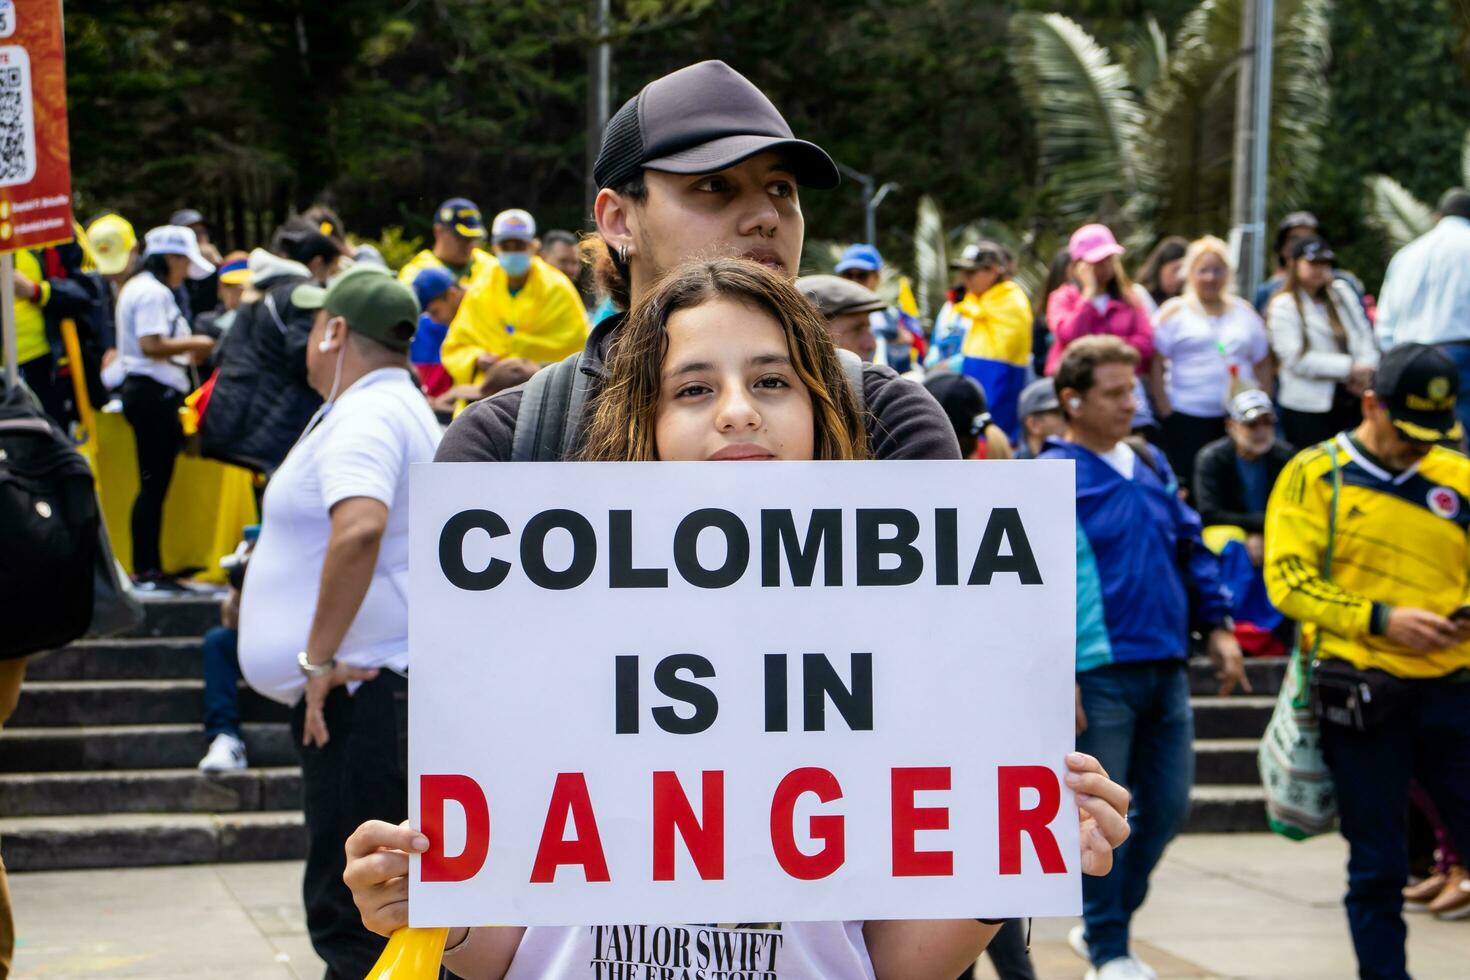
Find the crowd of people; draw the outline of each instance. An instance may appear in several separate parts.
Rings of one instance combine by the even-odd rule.
[[[950,297],[930,326],[880,294],[885,262],[873,243],[853,244],[830,272],[795,279],[805,233],[798,193],[836,186],[837,170],[823,149],[797,138],[765,95],[725,64],[706,61],[651,82],[610,120],[596,168],[595,232],[539,231],[530,212],[508,207],[487,224],[474,201],[452,196],[433,211],[433,243],[393,273],[370,246],[353,246],[332,209],[318,206],[286,221],[266,245],[221,256],[199,211],[182,210],[141,237],[120,214],[96,216],[75,245],[21,254],[15,277],[21,371],[47,412],[63,426],[76,418],[78,389],[120,404],[135,438],[140,487],[131,512],[134,576],[140,590],[182,590],[158,553],[164,502],[188,423],[205,455],[251,469],[264,487],[260,525],[241,542],[219,626],[205,638],[207,772],[247,766],[236,692],[240,681],[290,706],[302,760],[308,851],[304,889],[310,934],[332,977],[362,977],[407,915],[406,856],[428,844],[407,826],[408,468],[419,461],[703,460],[731,446],[761,459],[1071,459],[1077,478],[1076,748],[1068,784],[1083,795],[1084,918],[1069,940],[1097,980],[1153,977],[1128,940],[1155,866],[1187,817],[1194,760],[1187,659],[1198,651],[1213,661],[1222,697],[1249,688],[1244,657],[1306,649],[1395,707],[1355,728],[1324,723],[1324,743],[1351,852],[1347,909],[1363,977],[1405,977],[1402,908],[1470,918],[1470,890],[1462,860],[1470,835],[1470,587],[1466,570],[1470,480],[1460,420],[1470,421],[1470,191],[1446,193],[1435,229],[1394,258],[1376,304],[1306,211],[1282,220],[1275,242],[1276,274],[1251,301],[1236,295],[1230,250],[1218,237],[1164,238],[1130,275],[1125,249],[1105,224],[1077,228],[1037,296],[1019,287],[1008,248],[983,240],[958,252]],[[987,947],[1002,977],[1032,978],[1021,922],[786,923],[786,947],[805,977],[954,977]],[[465,977],[582,977],[587,930],[497,927],[451,930],[445,966]],[[696,354],[705,374],[673,404],[660,370],[676,351]],[[79,324],[83,363],[71,363],[56,339],[62,319]]]

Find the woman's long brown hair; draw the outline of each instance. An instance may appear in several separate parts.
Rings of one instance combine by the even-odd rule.
[[[1306,318],[1301,296],[1304,291],[1297,270],[1299,259],[1294,257],[1286,265],[1284,280],[1276,294],[1285,293],[1291,296],[1296,307],[1301,326],[1302,354],[1306,354],[1311,348],[1307,334]],[[1335,278],[1330,278],[1316,295],[1308,295],[1311,299],[1323,301],[1330,327],[1340,351],[1346,351],[1348,347],[1347,332],[1334,293]]]
[[[654,434],[667,345],[667,322],[675,312],[722,298],[744,303],[772,315],[785,334],[794,372],[809,392],[814,413],[814,458],[821,460],[860,459],[868,457],[867,438],[859,407],[821,316],[791,282],[762,265],[738,258],[690,261],[669,273],[631,312],[618,329],[609,360],[607,381],[597,399],[581,456],[588,461],[645,461],[659,459]]]

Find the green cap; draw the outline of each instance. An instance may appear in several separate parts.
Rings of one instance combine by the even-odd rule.
[[[369,338],[395,351],[408,351],[416,329],[419,313],[418,303],[413,291],[385,269],[374,265],[357,265],[340,276],[327,288],[304,283],[291,292],[291,303],[299,309],[310,310],[325,308],[330,315],[344,317],[350,331]]]

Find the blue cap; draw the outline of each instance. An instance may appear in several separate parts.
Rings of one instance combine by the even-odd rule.
[[[834,271],[839,275],[850,270],[860,270],[870,272],[876,272],[881,271],[882,259],[878,249],[872,244],[855,244],[846,248]]]
[[[443,295],[448,289],[457,284],[454,275],[444,268],[435,266],[425,269],[417,274],[413,281],[412,286],[421,311],[425,311],[429,303]]]
[[[450,228],[463,239],[477,239],[485,237],[485,228],[481,212],[475,203],[465,198],[452,198],[443,202],[436,211],[434,223]]]

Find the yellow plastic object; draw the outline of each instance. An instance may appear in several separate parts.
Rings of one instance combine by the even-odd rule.
[[[1212,551],[1218,554],[1232,541],[1244,541],[1247,536],[1243,528],[1232,525],[1213,525],[1203,528],[1202,533],[1203,542]]]
[[[378,961],[366,976],[365,980],[437,980],[448,932],[447,928],[405,928],[394,931]]]
[[[59,326],[70,372],[79,422],[73,432],[73,439],[77,449],[91,462],[95,464],[96,448],[96,435],[95,412],[89,397],[84,376],[84,370],[76,324],[73,319],[64,319]]]

